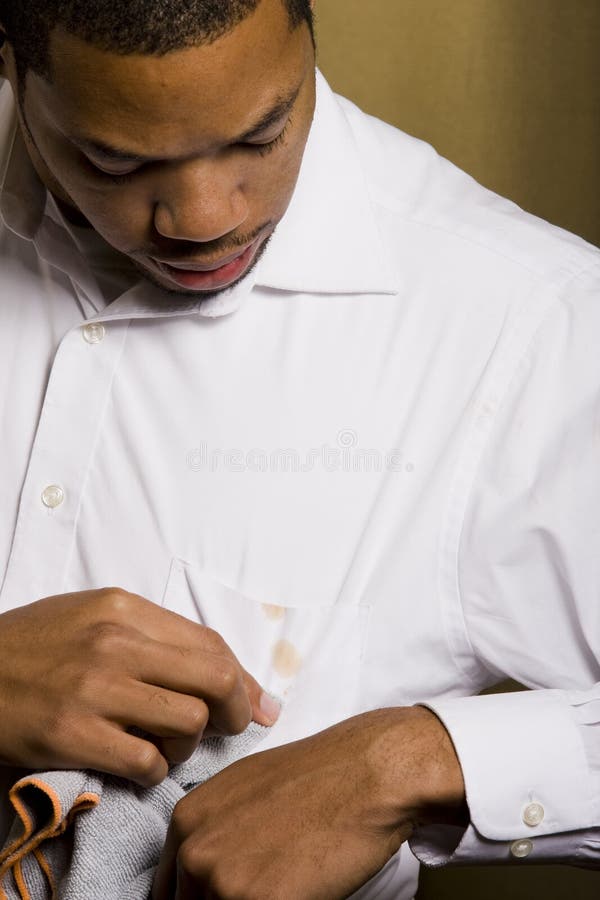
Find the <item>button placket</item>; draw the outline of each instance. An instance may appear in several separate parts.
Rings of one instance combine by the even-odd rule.
[[[37,431],[23,487],[16,530],[0,600],[0,611],[20,606],[42,596],[60,593],[64,588],[82,496],[99,429],[102,427],[107,399],[125,342],[129,324],[128,319],[111,328],[111,340],[92,350],[80,324],[68,332],[62,340],[54,359]],[[101,331],[87,332],[98,342]]]

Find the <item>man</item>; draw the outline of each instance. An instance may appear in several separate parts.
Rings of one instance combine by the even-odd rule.
[[[231,2],[23,0],[18,9],[2,0],[3,35],[1,255],[3,484],[0,553],[5,572],[1,598],[0,755],[6,766],[92,768],[155,785],[171,763],[188,757],[204,733],[237,733],[253,719],[273,726],[261,749],[192,793],[177,807],[155,883],[155,900],[204,896],[258,898],[413,897],[417,865],[405,842],[427,863],[556,860],[598,866],[600,839],[600,630],[598,626],[598,365],[600,254],[584,242],[539,222],[485,191],[426,147],[336,99],[315,69],[311,6],[303,0],[238,0]],[[509,674],[534,691],[495,697],[470,697]]]

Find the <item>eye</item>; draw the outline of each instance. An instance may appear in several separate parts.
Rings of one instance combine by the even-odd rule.
[[[285,141],[286,136],[291,124],[291,118],[289,118],[282,130],[275,138],[267,142],[262,143],[252,142],[248,143],[247,146],[252,148],[258,152],[262,156],[266,155],[274,150]]]
[[[133,176],[141,170],[142,166],[138,164],[131,165],[117,169],[106,169],[89,159],[86,155],[85,160],[89,169],[98,177],[110,180],[116,184],[123,184],[130,180]]]

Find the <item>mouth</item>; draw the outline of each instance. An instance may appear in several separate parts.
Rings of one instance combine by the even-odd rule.
[[[241,278],[250,267],[265,235],[261,235],[245,248],[211,263],[203,263],[194,261],[184,262],[168,262],[151,258],[150,262],[157,268],[163,278],[180,288],[184,288],[194,292],[221,290],[226,288]]]

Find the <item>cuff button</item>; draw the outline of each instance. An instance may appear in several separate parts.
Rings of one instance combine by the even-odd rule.
[[[544,819],[545,811],[542,805],[534,802],[527,805],[523,812],[523,822],[530,827],[535,827],[541,824]]]
[[[533,849],[533,844],[531,840],[525,839],[521,839],[513,842],[510,846],[510,851],[513,857],[520,859],[528,857],[531,853]]]

